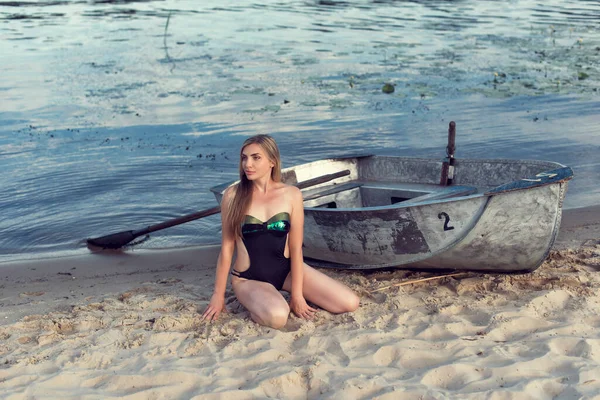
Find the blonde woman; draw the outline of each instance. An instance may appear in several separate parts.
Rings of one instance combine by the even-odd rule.
[[[332,313],[352,312],[359,307],[359,298],[347,287],[304,263],[302,251],[304,216],[303,199],[299,188],[281,183],[281,164],[279,150],[273,138],[267,135],[257,135],[247,139],[241,148],[239,168],[240,182],[226,190],[221,203],[222,217],[222,245],[217,265],[214,291],[208,306],[203,314],[203,319],[213,321],[225,310],[225,291],[235,249],[237,253],[235,264],[231,270],[233,291],[240,302],[250,313],[252,319],[259,324],[278,329],[286,324],[290,311],[300,318],[311,319],[317,310],[307,304],[307,300]],[[290,303],[287,303],[280,290],[290,292]]]

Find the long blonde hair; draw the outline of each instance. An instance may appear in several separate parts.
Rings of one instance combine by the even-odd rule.
[[[247,179],[242,163],[243,150],[250,144],[258,144],[266,154],[267,157],[274,165],[271,171],[271,179],[276,182],[281,182],[281,162],[279,150],[275,141],[271,136],[264,134],[260,134],[248,138],[244,142],[240,150],[239,171],[240,181],[234,187],[233,199],[227,204],[221,203],[221,210],[224,215],[224,221],[236,237],[241,237],[241,226],[251,203],[253,186],[251,181]]]

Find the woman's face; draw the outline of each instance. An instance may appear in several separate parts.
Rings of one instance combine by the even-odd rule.
[[[253,143],[246,146],[242,151],[242,168],[248,180],[252,181],[266,176],[270,176],[274,163],[269,160],[261,146],[257,144]]]

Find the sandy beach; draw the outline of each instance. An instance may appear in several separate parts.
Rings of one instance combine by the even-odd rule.
[[[598,111],[600,107],[600,1],[351,1],[33,0],[0,2],[2,72],[0,84],[0,399],[178,399],[600,399],[600,143]],[[322,270],[352,288],[362,299],[359,309],[339,316],[320,310],[312,321],[291,317],[283,330],[268,329],[254,323],[228,286],[226,297],[228,312],[211,324],[200,320],[212,294],[219,246],[199,246],[218,242],[218,214],[151,234],[152,239],[120,252],[94,252],[84,247],[85,238],[146,227],[218,205],[213,188],[238,178],[241,145],[250,136],[267,133],[277,141],[283,168],[371,154],[383,157],[360,170],[369,171],[326,185],[343,198],[378,200],[386,185],[357,188],[362,183],[403,179],[390,195],[390,203],[423,196],[438,180],[438,165],[455,147],[456,185],[473,187],[487,196],[495,189],[517,190],[512,174],[533,186],[571,174],[555,165],[536,178],[528,174],[548,160],[571,168],[575,176],[551,196],[565,208],[559,236],[544,263],[533,273],[512,275],[463,273],[442,277],[437,273],[393,269],[374,271]],[[421,238],[400,234],[371,239],[355,228],[364,249],[372,243],[381,251],[390,245],[408,254],[420,254],[435,241],[442,249],[487,211],[483,201],[471,212],[457,204],[458,213],[414,211],[423,220],[435,220],[438,230],[413,218],[398,222],[396,232],[417,232]],[[471,254],[518,228],[507,213],[489,213],[483,223],[496,233],[479,235]],[[530,228],[551,226],[555,219],[520,209]],[[327,166],[312,165],[294,176],[300,182],[330,172]],[[402,161],[390,174],[384,158],[417,157],[417,169]],[[526,239],[512,238],[490,260],[513,254],[509,245],[538,236],[528,228]],[[538,197],[526,202],[534,210],[548,209],[550,201]],[[458,247],[456,260],[465,265],[466,251]],[[509,193],[501,206],[515,208]],[[470,160],[489,160],[476,169]],[[523,249],[516,260],[528,258]],[[471,172],[457,173],[468,164]]]
[[[0,397],[7,399],[100,399],[115,398],[136,399],[287,398],[296,399],[432,399],[453,398],[476,399],[600,399],[600,207],[564,211],[560,235],[548,259],[533,273],[520,275],[466,274],[380,290],[373,290],[405,281],[436,275],[398,270],[373,272],[323,271],[351,286],[361,297],[361,308],[352,314],[332,315],[322,310],[312,322],[292,317],[282,331],[262,327],[252,322],[229,289],[226,294],[229,312],[212,324],[201,322],[200,315],[211,295],[218,247],[198,247],[165,251],[131,250],[124,253],[100,253],[65,258],[0,264]]]

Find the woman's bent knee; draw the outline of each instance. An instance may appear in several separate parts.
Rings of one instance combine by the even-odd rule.
[[[256,316],[255,320],[260,324],[266,326],[277,329],[284,327],[287,322],[290,312],[289,308],[286,303],[285,307],[275,307],[269,308],[265,310],[261,314],[263,315]]]
[[[347,308],[347,312],[352,312],[358,309],[358,308],[360,304],[360,299],[356,294],[352,293],[352,294],[347,300],[346,304]]]
[[[266,325],[268,326],[275,329],[279,329],[283,328],[286,324],[288,319],[289,313],[288,315],[282,316],[278,316],[272,319],[271,320],[269,324]]]
[[[336,309],[331,311],[332,312],[338,314],[355,311],[359,307],[360,303],[360,299],[355,293],[350,293],[338,302]]]

